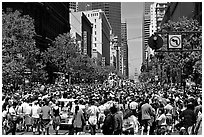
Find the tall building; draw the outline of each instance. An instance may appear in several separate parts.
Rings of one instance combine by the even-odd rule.
[[[83,11],[83,12],[87,17],[89,19],[93,26],[92,33],[92,57],[95,58],[100,59],[98,60],[102,61],[102,57],[105,61],[105,65],[110,65],[110,33],[112,29],[109,22],[108,21],[106,16],[104,12],[101,9],[97,10]]]
[[[83,12],[70,12],[70,22],[71,28],[70,32],[75,39],[77,44],[78,44],[80,51],[82,54],[87,55],[90,57],[92,56],[92,24]]]
[[[165,3],[161,3],[153,2],[155,3],[151,4],[150,9],[150,30],[149,32],[150,36],[151,36],[160,29],[161,22],[165,14],[166,9],[167,7],[167,3],[163,2]],[[147,47],[147,57],[149,58],[151,54],[154,54],[152,49],[149,47]]]
[[[110,38],[111,36],[110,41],[110,66],[112,66],[117,70],[118,70],[117,66],[118,68],[118,62],[117,64],[118,60],[118,55],[117,57],[118,51],[118,37],[113,35],[114,34],[111,34]]]
[[[143,38],[142,53],[142,59],[143,63],[145,62],[147,58],[147,54],[148,40],[150,36],[150,16],[151,18],[150,14],[151,16],[150,11],[150,7],[152,3],[153,5],[153,2],[145,2],[144,5],[143,19],[142,34]]]
[[[123,75],[127,78],[129,77],[129,73],[128,60],[128,51],[127,36],[127,23],[121,23],[121,44],[123,56]]]
[[[92,2],[78,2],[78,11],[83,11],[92,10]]]
[[[23,15],[28,15],[34,19],[34,22],[36,35],[34,38],[36,42],[36,46],[42,51],[47,49],[55,38],[60,34],[70,32],[69,13],[69,2],[3,2],[2,4],[2,8],[4,12],[13,12],[16,10],[20,11]],[[47,70],[49,77],[49,82],[54,82],[56,75],[54,72],[59,71],[52,65],[50,64],[49,63],[45,69]]]
[[[79,8],[77,9],[80,11],[85,11],[91,9],[93,10],[98,9],[102,9],[105,13],[108,20],[109,21],[112,28],[113,32],[114,35],[118,36],[119,44],[121,41],[121,2],[79,2],[78,5]]]
[[[2,4],[2,8],[4,12],[13,12],[16,10],[20,11],[23,15],[27,15],[31,16],[34,20],[35,30],[37,34],[35,37],[36,41],[36,45],[42,50],[44,50],[48,48],[50,43],[60,34],[69,32],[70,31],[69,14],[69,3],[67,2],[59,2],[61,3],[55,2],[3,2]]]
[[[69,2],[69,8],[71,12],[75,12],[78,11],[78,6],[77,2]]]

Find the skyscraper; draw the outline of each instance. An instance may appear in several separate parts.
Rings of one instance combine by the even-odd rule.
[[[127,36],[127,23],[121,23],[121,45],[122,49],[123,53],[122,51],[123,55],[123,74],[127,79],[129,75],[129,73],[128,69],[129,71],[128,64],[128,51]]]
[[[78,5],[78,11],[84,11],[89,10],[102,9],[105,13],[108,20],[109,21],[113,31],[114,35],[118,36],[119,44],[121,41],[121,2],[79,2]]]
[[[109,23],[105,14],[101,9],[97,10],[93,10],[85,11],[83,12],[90,21],[91,22],[93,26],[92,31],[92,57],[101,60],[105,60],[105,65],[110,65],[110,33],[112,29],[110,23]]]
[[[69,8],[71,12],[76,12],[78,9],[77,2],[69,2]]]
[[[151,16],[150,11],[150,7],[152,3],[153,5],[153,2],[146,2],[144,3],[144,7],[143,22],[143,26],[142,30],[143,38],[142,53],[142,57],[143,61],[142,59],[143,63],[144,63],[147,57],[146,55],[146,51],[148,46],[148,39],[150,36],[150,14]]]

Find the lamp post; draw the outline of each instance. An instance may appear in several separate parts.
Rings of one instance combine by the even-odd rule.
[[[163,67],[163,61],[164,55],[160,53],[161,54],[156,54],[156,56],[160,63],[161,77],[160,82],[161,80],[161,86],[162,84],[162,80],[163,82],[162,77],[163,73],[162,75]]]
[[[24,84],[23,82],[24,86],[24,91],[25,93],[25,88],[26,84],[29,84],[30,82],[30,80],[28,78],[27,80],[25,76],[27,76],[31,74],[31,73],[30,69],[25,69],[24,74]]]

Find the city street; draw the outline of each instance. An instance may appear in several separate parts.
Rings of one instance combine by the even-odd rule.
[[[1,101],[2,109],[2,135],[31,135],[35,134],[64,135],[160,135],[202,135],[202,35],[202,2],[119,2],[2,2],[2,83],[1,87],[2,97]]]

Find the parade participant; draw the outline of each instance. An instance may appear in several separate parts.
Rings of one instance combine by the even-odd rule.
[[[60,125],[60,111],[59,102],[56,101],[55,106],[54,105],[52,109],[53,115],[53,128],[55,131],[57,136],[58,134],[58,133]]]
[[[121,135],[122,133],[122,117],[120,113],[118,113],[118,109],[114,104],[110,109],[111,112],[114,117],[114,127],[113,134],[116,135]]]
[[[91,105],[88,109],[88,118],[89,116],[88,121],[89,122],[91,129],[91,135],[95,135],[96,133],[96,125],[98,122],[99,109],[98,108],[95,104],[95,101],[92,100],[90,103],[91,103]]]
[[[130,108],[135,116],[137,117],[137,112],[138,114],[137,110],[138,112],[138,102],[137,104],[136,99],[133,98],[131,103],[130,104]]]
[[[34,136],[36,132],[40,130],[39,119],[40,121],[40,116],[41,108],[36,104],[38,104],[37,101],[35,101],[33,106],[32,107],[31,111],[32,111],[31,115],[32,114],[33,125],[32,123],[33,131]]]
[[[29,130],[30,132],[30,128],[32,125],[32,121],[31,116],[32,108],[32,104],[28,104],[28,106],[26,106],[25,115],[25,124],[27,133]]]
[[[85,122],[85,119],[83,114],[80,110],[79,112],[79,106],[75,106],[75,111],[72,122],[75,132],[75,136],[76,135],[80,132],[82,132],[82,127]]]
[[[41,107],[42,123],[43,132],[44,136],[46,131],[48,136],[49,134],[49,126],[51,114],[51,109],[48,105],[50,104],[48,103],[50,102],[46,101],[44,102],[44,106]]]
[[[166,118],[167,128],[168,132],[172,132],[173,118],[173,105],[172,107],[171,103],[169,99],[165,100],[167,101],[167,104],[164,108],[166,116]]]
[[[202,108],[201,108],[198,113],[196,124],[194,130],[194,134],[197,135],[202,135]]]
[[[151,124],[152,126],[151,116],[152,116],[156,115],[154,114],[152,106],[149,104],[149,99],[145,99],[145,104],[143,104],[141,108],[142,116],[142,128],[141,135],[143,135],[145,127],[146,129],[147,127],[147,135],[149,135],[150,129]]]
[[[107,110],[104,110],[105,118],[104,123],[102,127],[102,131],[103,129],[102,133],[105,135],[113,135],[114,125],[114,117],[111,113],[109,109],[105,109]]]
[[[157,119],[156,117],[157,125],[157,135],[162,135],[166,134],[167,129],[166,126],[167,126],[166,121],[166,117],[164,108],[160,108],[158,112]]]
[[[193,109],[193,105],[192,102],[189,102],[187,105],[187,109],[182,112],[181,112],[180,116],[179,116],[182,122],[183,126],[188,134],[191,135],[193,134],[193,127],[196,122],[196,116]]]
[[[123,120],[123,133],[126,135],[134,135],[138,133],[139,125],[139,121],[138,123],[137,117],[134,116],[134,111],[133,113],[130,109],[129,113],[126,114]]]
[[[10,134],[11,132],[13,136],[14,135],[16,134],[17,117],[15,109],[15,106],[16,108],[15,104],[11,104],[13,105],[9,105],[8,113],[7,114],[8,126],[8,130],[6,131],[6,135]]]

